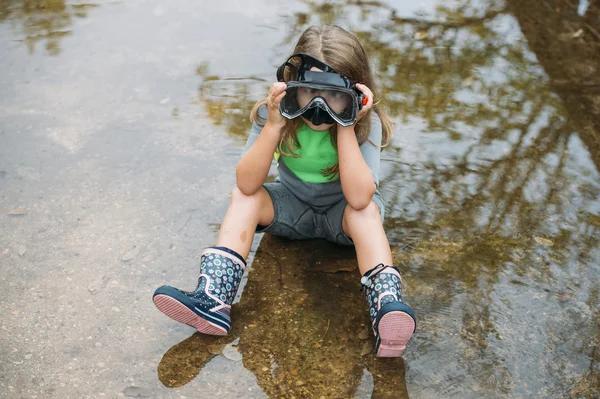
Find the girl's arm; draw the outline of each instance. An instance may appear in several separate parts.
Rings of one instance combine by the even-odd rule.
[[[275,150],[279,141],[281,128],[273,125],[267,122],[254,143],[242,157],[238,163],[236,169],[236,180],[237,186],[244,195],[251,195],[257,192],[266,180],[272,161]]]
[[[357,210],[365,209],[369,204],[376,190],[376,186],[373,175],[362,154],[355,133],[353,126],[346,127],[338,126],[337,137],[338,154],[341,186],[345,197],[351,207]],[[368,141],[365,145],[371,145]]]
[[[242,157],[238,163],[236,169],[236,183],[241,192],[246,195],[253,195],[258,191],[265,181],[268,174],[275,150],[280,138],[281,130],[285,124],[285,120],[279,111],[279,104],[285,95],[286,83],[274,83],[271,88],[267,99],[268,113],[267,122],[258,136],[255,141]]]
[[[349,205],[356,210],[364,209],[370,204],[372,197],[377,189],[379,168],[379,147],[374,146],[367,141],[363,146],[373,146],[365,148],[365,154],[362,153],[355,134],[354,126],[343,127],[338,124],[337,137],[338,157],[342,190]],[[362,108],[357,117],[357,121],[366,115],[373,106],[373,93],[368,87],[362,84],[355,85],[366,97],[368,101]],[[380,123],[377,114],[374,111],[372,117],[371,136],[381,144],[381,125],[375,126],[375,122]],[[365,158],[369,159],[374,168],[370,168]],[[374,155],[373,151],[378,151]]]

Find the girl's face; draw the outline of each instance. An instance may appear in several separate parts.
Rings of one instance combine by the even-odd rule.
[[[298,91],[298,102],[300,107],[304,107],[310,100],[316,96],[320,95],[324,97],[327,101],[330,106],[336,111],[338,111],[338,105],[335,105],[335,99],[331,98],[326,94],[331,92],[322,92],[320,93],[313,89],[305,88],[300,88]],[[305,117],[301,116],[304,121],[312,130],[319,131],[324,131],[328,130],[336,124],[322,124],[318,126],[312,124],[309,119],[308,121]],[[324,72],[320,69],[312,66],[311,71]],[[339,104],[340,107],[343,108],[343,104]]]

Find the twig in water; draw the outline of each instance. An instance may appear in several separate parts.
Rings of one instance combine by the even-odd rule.
[[[319,342],[322,342],[326,335],[329,329],[330,325],[330,319],[328,319],[328,324],[325,332],[321,338],[320,338]]]

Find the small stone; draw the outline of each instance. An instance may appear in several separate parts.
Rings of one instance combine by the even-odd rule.
[[[98,293],[106,286],[107,281],[108,277],[104,276],[103,277],[93,282],[88,285],[88,291],[92,294],[94,295]]]
[[[297,386],[303,386],[305,383],[303,381],[299,380],[297,380],[295,384]]]
[[[18,253],[20,256],[24,256],[25,252],[26,254],[27,249],[24,245],[20,245],[18,248]]]
[[[112,306],[112,311],[116,312],[120,312],[120,308],[119,308],[115,306],[113,308]]]
[[[100,369],[101,368],[105,367],[105,363],[101,362],[97,363],[97,365]]]
[[[28,360],[32,358],[32,354],[26,354],[25,356],[25,360],[26,359]]]
[[[264,367],[261,369],[263,372],[267,372],[269,370],[268,367]]]
[[[242,360],[242,355],[236,348],[231,345],[226,345],[223,349],[221,353],[224,356],[229,359],[233,361],[238,361]]]

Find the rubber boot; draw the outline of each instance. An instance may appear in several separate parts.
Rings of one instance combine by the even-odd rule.
[[[363,275],[361,282],[361,291],[365,289],[374,334],[376,339],[376,352],[378,357],[398,357],[402,355],[416,327],[416,321],[413,309],[402,300],[401,281],[400,273],[397,267],[380,264]]]
[[[239,254],[225,247],[210,247],[203,251],[201,258],[201,265],[197,288],[193,291],[189,292],[165,285],[157,289],[153,296],[153,302],[162,313],[175,320],[193,327],[201,333],[213,335],[227,335],[231,329],[230,310],[247,263]]]

